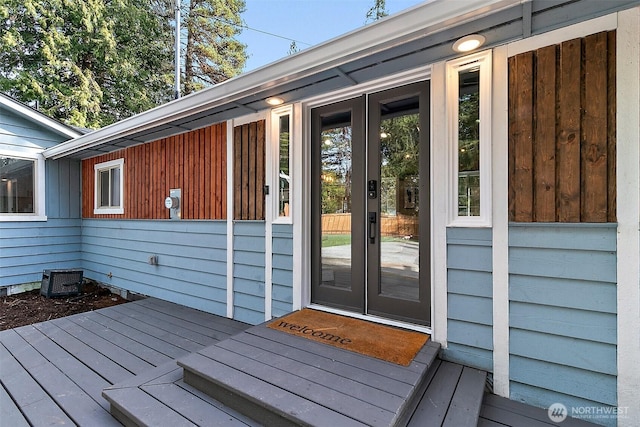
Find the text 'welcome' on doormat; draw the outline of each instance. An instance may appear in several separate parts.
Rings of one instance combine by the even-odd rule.
[[[425,343],[429,339],[429,335],[413,331],[409,331],[311,309],[303,309],[270,322],[267,327],[337,347],[401,365],[408,366]]]

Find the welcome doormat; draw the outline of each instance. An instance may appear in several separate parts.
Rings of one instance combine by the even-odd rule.
[[[267,327],[305,338],[401,365],[408,366],[422,347],[431,336],[419,332],[409,331],[361,320],[310,309],[303,309],[270,322]]]

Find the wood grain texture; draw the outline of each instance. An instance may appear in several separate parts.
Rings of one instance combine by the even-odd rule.
[[[519,222],[616,222],[616,132],[615,31],[603,32],[517,55],[509,59],[509,220]]]
[[[183,219],[226,219],[226,124],[222,123],[205,128],[131,147],[115,152],[84,160],[82,164],[82,217],[87,218],[144,219],[169,219],[169,212],[164,206],[164,200],[169,194],[169,189],[178,188],[182,189],[182,199],[181,210]],[[113,214],[105,215],[94,214],[94,165],[99,163],[124,158],[124,215]]]
[[[233,167],[234,175],[234,220],[261,220],[265,218],[264,212],[265,200],[264,188],[265,182],[265,148],[266,138],[265,119],[260,121],[244,124],[234,128],[234,163]]]

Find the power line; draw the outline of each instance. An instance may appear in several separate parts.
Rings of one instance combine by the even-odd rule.
[[[250,27],[248,25],[244,24],[241,25],[230,22],[218,17],[211,17],[214,19],[224,23],[235,27],[249,30],[253,31],[274,37],[294,42],[297,44],[302,44],[308,46],[312,46],[312,44],[289,37],[284,36],[266,31]]]

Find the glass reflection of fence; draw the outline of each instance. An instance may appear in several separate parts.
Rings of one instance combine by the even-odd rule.
[[[395,216],[382,216],[381,221],[381,232],[382,236],[417,239],[419,232],[418,216],[397,215]],[[344,214],[326,214],[322,215],[322,234],[349,234],[351,231],[351,214],[346,213]]]

